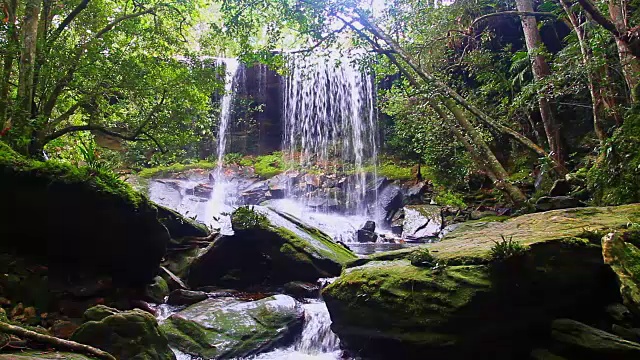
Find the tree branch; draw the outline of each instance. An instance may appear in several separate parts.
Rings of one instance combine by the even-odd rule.
[[[52,33],[47,42],[51,44],[55,42],[62,32],[78,15],[81,12],[87,7],[90,0],[81,0],[81,2],[75,7]]]
[[[296,51],[290,52],[291,54],[311,52],[316,49],[323,43],[334,35],[343,31],[348,27],[348,24],[345,24],[339,29],[331,32],[325,36],[323,37],[316,43],[311,47],[307,49],[298,50]]]
[[[109,360],[116,360],[116,358],[106,352],[91,346],[42,334],[13,325],[4,322],[0,322],[0,331],[38,342],[48,344],[56,348],[66,349],[74,351],[80,352],[94,356],[100,359]]]
[[[589,16],[597,23],[610,32],[616,37],[620,37],[620,34],[615,26],[611,21],[611,20],[601,13],[590,0],[576,0],[582,7]]]

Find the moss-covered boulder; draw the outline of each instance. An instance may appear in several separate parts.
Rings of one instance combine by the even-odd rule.
[[[278,295],[255,301],[245,302],[232,298],[218,298],[206,300],[191,306],[169,317],[160,327],[166,332],[172,346],[183,352],[206,359],[228,359],[247,356],[259,352],[264,351],[293,339],[301,330],[304,312],[300,304],[291,297],[284,295]]]
[[[377,254],[373,257],[352,262],[342,275],[323,292],[333,323],[332,327],[347,348],[370,357],[425,358],[526,358],[536,340],[548,332],[551,321],[556,318],[583,315],[614,301],[618,295],[609,273],[603,263],[599,240],[606,231],[626,226],[627,222],[640,220],[640,204],[619,207],[569,209],[526,215],[499,222],[477,222],[469,226],[462,226],[446,236],[441,242],[427,245],[433,266],[429,267],[410,265],[416,249]],[[515,249],[502,249],[507,256],[496,256],[496,242]]]
[[[87,168],[77,168],[68,164],[52,161],[41,162],[27,159],[10,150],[6,145],[0,142],[0,223],[0,247],[24,255],[39,259],[53,270],[63,270],[73,273],[84,271],[111,275],[117,282],[131,284],[145,284],[155,276],[169,240],[167,229],[157,220],[157,208],[149,201],[111,173]]]
[[[120,360],[130,359],[135,360],[175,360],[175,355],[169,347],[167,337],[161,331],[155,318],[150,314],[138,309],[113,313],[115,310],[104,307],[98,309],[92,308],[88,309],[85,318],[101,320],[87,321],[76,330],[70,340],[90,345],[108,352]]]
[[[204,225],[193,220],[185,217],[173,210],[155,203],[158,210],[158,218],[162,224],[166,227],[170,234],[172,239],[179,241],[181,239],[188,237],[207,237],[210,233],[209,229]]]
[[[639,318],[640,315],[640,230],[631,230],[622,232],[610,233],[603,237],[602,242],[603,257],[606,264],[609,265],[615,274],[620,288],[620,292],[624,305]]]
[[[552,322],[552,337],[554,344],[554,350],[560,354],[572,359],[597,360],[601,359],[614,360],[631,360],[640,358],[640,344],[626,340],[620,337],[592,327],[571,319],[557,319]]]
[[[200,257],[195,260],[189,271],[188,282],[193,287],[212,285],[234,288],[245,288],[258,285],[263,286],[279,286],[291,281],[315,281],[319,278],[337,276],[345,263],[356,258],[352,252],[339,244],[334,243],[329,236],[289,215],[276,212],[265,208],[253,209],[241,207],[232,214],[232,224],[235,235],[219,237]]]

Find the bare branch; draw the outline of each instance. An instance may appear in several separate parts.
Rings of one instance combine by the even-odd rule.
[[[615,26],[611,21],[611,20],[601,13],[590,0],[576,0],[582,7],[589,16],[597,23],[610,32],[616,37],[620,37],[620,34]]]
[[[78,15],[81,12],[87,7],[90,0],[81,0],[81,2],[75,7],[52,33],[48,40],[48,44],[55,42],[62,32]]]

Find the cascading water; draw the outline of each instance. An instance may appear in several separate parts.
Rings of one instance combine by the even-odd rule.
[[[236,78],[240,69],[239,62],[235,59],[224,58],[216,60],[216,65],[224,68],[225,73],[224,80],[225,81],[224,92],[220,105],[220,111],[217,144],[217,163],[213,175],[213,179],[214,183],[208,210],[207,218],[215,218],[219,219],[222,213],[227,209],[227,202],[234,197],[228,196],[229,192],[233,190],[226,178],[223,169],[227,138],[227,132],[232,115],[235,96],[235,91],[234,87]],[[225,222],[220,222],[221,230],[224,234],[231,229],[225,229]]]
[[[284,79],[283,102],[283,117],[284,129],[283,150],[292,167],[297,166],[305,170],[320,169],[326,173],[349,174],[344,191],[347,207],[357,214],[364,215],[369,210],[366,205],[368,173],[372,175],[375,184],[375,169],[377,161],[377,132],[374,94],[375,92],[372,75],[361,72],[352,62],[339,58],[337,54],[326,54],[319,56],[289,55],[290,74]]]

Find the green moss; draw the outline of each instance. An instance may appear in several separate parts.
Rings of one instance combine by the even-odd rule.
[[[281,173],[285,170],[285,165],[282,153],[278,152],[274,152],[273,154],[259,156],[255,158],[254,166],[255,174],[263,178],[270,178]]]
[[[144,196],[137,192],[129,185],[121,180],[113,173],[107,170],[98,170],[85,167],[76,167],[68,163],[54,160],[44,161],[39,161],[23,157],[10,149],[8,145],[0,142],[0,171],[6,175],[11,174],[18,176],[29,176],[31,180],[36,179],[40,179],[48,181],[51,183],[57,182],[71,184],[79,184],[88,187],[97,192],[114,195],[137,207],[144,202],[148,202]]]
[[[137,175],[143,178],[150,178],[165,177],[173,174],[195,169],[201,169],[208,170],[215,169],[217,165],[216,163],[207,161],[198,161],[198,162],[186,164],[175,164],[167,166],[160,166],[151,168],[147,168],[140,171]]]

